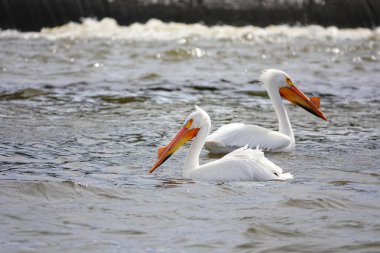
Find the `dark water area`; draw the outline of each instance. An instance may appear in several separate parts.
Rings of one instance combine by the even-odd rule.
[[[380,30],[274,26],[266,28],[169,24],[154,20],[144,25],[118,26],[111,20],[95,21],[86,19],[83,24],[72,24],[35,33],[0,31],[0,252],[351,252],[380,252],[380,168],[379,164],[380,114]],[[321,108],[329,120],[325,122],[290,104],[286,106],[296,139],[296,151],[289,153],[266,153],[266,157],[295,176],[294,180],[283,182],[241,182],[219,183],[200,182],[182,178],[181,174],[187,145],[151,175],[146,174],[155,161],[158,147],[167,144],[196,104],[210,113],[213,131],[225,123],[242,122],[277,129],[277,121],[272,105],[258,79],[261,71],[267,68],[277,68],[286,71],[307,95],[321,97]],[[201,164],[218,158],[202,150]]]
[[[360,27],[375,28],[380,26],[380,2],[376,0],[254,0],[225,1],[221,0],[68,0],[62,1],[40,0],[0,0],[0,29],[15,29],[23,31],[38,31],[45,27],[55,27],[71,22],[79,22],[84,18],[94,18],[100,20],[104,18],[111,18],[115,20],[121,25],[129,25],[137,22],[144,23],[151,19],[158,19],[167,22],[178,22],[190,24],[199,23],[211,26],[225,24],[239,26],[249,25],[262,26],[287,24],[288,25],[309,25],[334,26],[342,28],[356,28]]]

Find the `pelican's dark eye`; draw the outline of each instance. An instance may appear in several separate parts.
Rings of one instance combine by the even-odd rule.
[[[274,176],[275,175],[278,177],[279,176],[277,172],[274,172]]]
[[[186,128],[190,128],[193,122],[193,119],[189,119],[185,124]]]
[[[290,78],[288,77],[287,76],[286,81],[288,85],[293,86],[294,85]]]

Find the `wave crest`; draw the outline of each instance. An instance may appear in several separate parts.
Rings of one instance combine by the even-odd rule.
[[[118,39],[137,41],[150,41],[155,40],[162,41],[186,39],[232,40],[249,41],[279,41],[302,38],[324,40],[380,40],[380,27],[373,29],[362,28],[348,29],[340,29],[336,27],[324,27],[315,25],[305,26],[272,25],[264,28],[253,26],[236,27],[227,25],[207,26],[200,24],[188,24],[171,22],[166,23],[156,19],[152,19],[144,24],[139,23],[135,23],[128,26],[120,26],[113,18],[105,18],[99,21],[89,18],[84,18],[81,23],[76,23],[72,22],[58,27],[50,28],[44,28],[39,32],[19,32],[12,30],[0,31],[0,37],[22,37],[28,39],[38,38],[57,39],[80,39],[95,38]]]

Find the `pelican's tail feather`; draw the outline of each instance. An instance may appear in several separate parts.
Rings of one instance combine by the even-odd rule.
[[[284,173],[280,175],[278,179],[281,180],[287,180],[292,179],[295,177],[290,173]]]

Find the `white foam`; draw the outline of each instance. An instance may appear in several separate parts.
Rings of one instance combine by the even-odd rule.
[[[45,28],[38,32],[21,32],[10,30],[0,31],[0,37],[21,37],[27,39],[39,38],[56,39],[72,39],[101,38],[118,39],[138,41],[149,41],[156,40],[161,41],[187,39],[231,40],[254,41],[279,41],[302,38],[324,40],[380,40],[380,27],[373,29],[362,28],[348,29],[340,29],[336,27],[329,27],[325,28],[317,25],[305,26],[272,25],[264,28],[252,26],[237,27],[225,25],[213,26],[207,26],[200,24],[187,24],[171,22],[165,23],[156,19],[151,19],[146,24],[137,23],[127,26],[121,26],[113,19],[109,18],[105,18],[99,21],[85,17],[80,24],[71,22],[62,26],[51,28]]]

